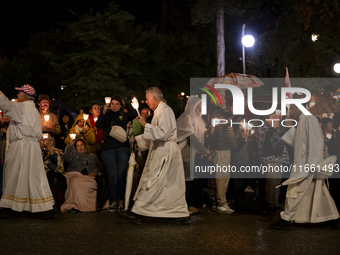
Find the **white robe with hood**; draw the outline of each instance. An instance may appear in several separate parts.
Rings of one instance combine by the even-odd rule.
[[[321,128],[318,121],[315,116],[300,114],[298,127],[295,133],[294,146],[294,164],[296,171],[294,172],[292,167],[290,179],[303,179],[295,184],[288,185],[287,194],[285,205],[285,210],[281,214],[281,218],[288,221],[294,221],[300,223],[318,223],[339,218],[339,214],[325,182],[325,175],[310,171],[308,172],[303,170],[305,165],[309,167],[314,163],[315,169],[323,160],[323,152],[324,140]],[[300,171],[300,166],[302,167],[302,171]]]
[[[197,116],[195,110],[197,106],[201,103],[201,98],[194,96],[190,96],[188,100],[184,111],[177,120],[177,129],[178,127],[177,141],[182,151],[183,162],[190,167],[189,174],[185,168],[186,181],[190,181],[193,180],[195,163],[195,156],[198,151],[192,144],[187,148],[188,141],[188,137],[194,134],[200,143],[201,142],[204,146],[204,132],[207,130],[204,122],[201,117],[202,115]]]
[[[185,185],[183,164],[180,149],[176,141],[177,137],[176,122],[174,114],[172,110],[167,104],[160,102],[154,112],[152,123],[145,125],[144,134],[135,137],[140,150],[144,150],[149,149],[148,157],[134,198],[135,203],[131,211],[142,216],[173,218],[188,217],[189,215],[185,198]]]
[[[8,146],[6,153],[6,158],[4,166],[4,183],[3,194],[0,203],[0,207],[9,208],[16,211],[20,211],[40,212],[53,209],[54,201],[48,182],[45,171],[40,147],[38,143],[42,136],[42,127],[39,113],[33,101],[17,102],[11,102],[5,95],[0,92],[0,108],[6,116],[10,118],[10,124],[7,133]]]

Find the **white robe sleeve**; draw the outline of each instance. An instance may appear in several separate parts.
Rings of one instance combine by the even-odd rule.
[[[137,136],[135,137],[137,144],[139,152],[140,151],[144,151],[149,149],[150,145],[150,140],[146,140],[143,138],[143,134]]]
[[[0,93],[0,108],[3,112],[5,116],[6,116],[12,121],[14,121],[20,123],[22,122],[22,113],[23,115],[22,108],[22,103],[13,102],[8,99],[1,91]]]
[[[169,138],[173,135],[172,128],[172,124],[170,120],[166,116],[171,115],[171,111],[170,113],[167,108],[165,108],[157,114],[157,117],[155,114],[154,119],[156,116],[157,120],[157,126],[152,125],[147,123],[145,126],[143,137],[145,140],[158,141],[164,142],[169,140]]]

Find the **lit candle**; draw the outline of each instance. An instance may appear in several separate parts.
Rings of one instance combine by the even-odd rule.
[[[98,118],[94,118],[95,123],[96,122]]]
[[[70,134],[71,141],[72,139],[73,141],[76,137],[76,134]]]
[[[3,113],[1,109],[0,111],[0,117],[2,117],[2,113]]]
[[[332,134],[326,134],[326,136],[329,140],[330,139],[332,138]]]
[[[49,121],[50,115],[44,115],[44,118],[46,122]]]
[[[43,133],[43,139],[47,139],[49,135],[48,133]]]
[[[89,116],[89,114],[83,114],[83,117],[86,122]]]
[[[105,97],[105,102],[106,104],[110,104],[111,100],[111,97]]]
[[[249,131],[252,129],[252,125],[251,125],[247,123],[246,123],[244,127],[244,129],[249,135]],[[245,140],[247,143],[247,138]]]
[[[12,102],[16,102],[16,99],[11,99]]]
[[[132,103],[131,104],[136,111],[137,111],[138,115],[139,116],[140,116],[139,109],[138,111],[139,105],[138,101],[135,96],[132,100]]]
[[[212,126],[215,127],[218,123],[219,125],[220,120],[217,118],[213,118],[212,121]]]

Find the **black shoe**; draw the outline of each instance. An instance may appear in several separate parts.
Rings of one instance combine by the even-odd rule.
[[[133,213],[122,209],[119,209],[118,212],[121,217],[126,218],[130,220],[136,224],[139,225],[141,224],[141,220],[136,217]]]
[[[15,211],[12,210],[8,208],[2,208],[1,211],[2,211],[1,216],[1,218],[11,218],[15,216]]]
[[[321,223],[319,227],[321,228],[325,228],[340,229],[340,220],[338,219],[336,220],[330,220],[323,223]]]
[[[58,208],[54,206],[53,205],[53,209],[45,212],[45,215],[43,219],[46,220],[50,219],[51,218],[56,214],[59,212]]]
[[[171,219],[166,222],[169,224],[185,224],[187,225],[191,223],[190,216],[186,217],[184,217]]]
[[[292,225],[290,221],[285,221],[287,220],[280,219],[280,220],[274,223],[272,223],[271,222],[270,227],[277,230],[288,230],[292,228]]]
[[[73,207],[70,211],[71,213],[75,213],[80,212],[80,211],[74,208]]]
[[[279,206],[275,207],[269,207],[267,210],[267,212],[272,213],[278,213],[282,211],[284,211],[282,210],[284,209]]]

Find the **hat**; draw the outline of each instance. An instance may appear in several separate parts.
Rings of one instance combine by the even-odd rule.
[[[35,97],[36,96],[36,92],[34,88],[32,88],[34,87],[28,84],[26,84],[21,87],[15,87],[15,90],[20,91],[21,91],[27,95]]]
[[[41,100],[48,100],[50,102],[49,96],[44,94],[40,94],[42,95],[39,95],[38,99],[38,103],[40,103]]]

